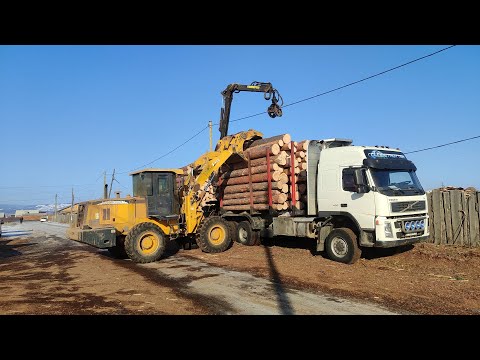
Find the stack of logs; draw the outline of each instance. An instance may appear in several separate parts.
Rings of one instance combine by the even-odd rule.
[[[300,210],[305,208],[306,196],[306,172],[307,168],[306,153],[308,146],[308,141],[292,142],[289,133],[254,141],[243,153],[250,160],[250,172],[248,161],[242,160],[236,163],[228,162],[219,170],[219,199],[221,199],[221,205],[224,210],[269,210],[267,157],[270,157],[270,174],[272,202],[271,209],[279,211],[285,211],[293,208]],[[291,170],[293,164],[295,182],[295,191],[293,191]],[[252,191],[253,206],[251,202],[250,191]]]

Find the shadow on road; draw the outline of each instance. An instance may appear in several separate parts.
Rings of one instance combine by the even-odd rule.
[[[2,259],[20,255],[23,253],[19,251],[18,252],[17,248],[34,245],[34,243],[22,244],[8,244],[13,240],[8,240],[4,241],[0,241],[0,259]],[[2,233],[2,240],[4,235]]]
[[[180,250],[180,246],[174,241],[167,241],[165,251],[161,259],[164,259],[170,257],[174,255]],[[98,249],[100,254],[103,256],[108,257],[114,259],[129,259],[126,255],[118,257],[119,256],[115,256],[108,251],[109,250]]]
[[[282,314],[285,315],[293,315],[295,314],[289,299],[282,282],[279,274],[277,270],[272,256],[270,247],[264,245],[264,249],[268,263],[270,276],[270,279],[273,284],[274,288],[277,298],[278,305]]]
[[[316,249],[316,243],[314,239],[283,236],[279,236],[275,238],[268,238],[262,239],[262,244],[267,247],[276,246],[287,248],[304,249],[309,250],[312,255],[316,256],[320,256],[326,259],[329,259],[325,251],[319,252]],[[411,244],[393,248],[363,248],[361,257],[367,260],[371,260],[379,258],[393,256],[413,249],[415,245]]]
[[[411,244],[410,245],[406,245],[398,247],[390,248],[364,248],[362,251],[362,258],[364,258],[368,260],[373,260],[378,258],[387,257],[402,253],[408,251],[412,250],[415,246]]]

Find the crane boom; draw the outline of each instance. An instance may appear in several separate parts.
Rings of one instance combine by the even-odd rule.
[[[267,112],[271,118],[280,117],[282,116],[281,106],[283,105],[283,100],[278,91],[274,89],[271,83],[266,83],[254,81],[249,85],[244,85],[233,83],[227,86],[226,89],[221,92],[224,101],[224,105],[221,110],[219,127],[220,135],[220,139],[228,135],[229,119],[230,117],[231,105],[234,93],[238,93],[242,91],[255,92],[263,92],[265,100],[271,100],[272,104],[268,107]],[[278,104],[279,100],[281,104]]]

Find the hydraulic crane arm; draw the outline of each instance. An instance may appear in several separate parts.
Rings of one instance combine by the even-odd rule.
[[[196,170],[196,174],[190,173],[185,180],[184,184],[187,189],[182,206],[182,211],[185,215],[186,221],[186,230],[187,234],[193,233],[204,216],[203,212],[200,206],[201,201],[205,193],[206,189],[211,182],[215,174],[222,165],[229,159],[231,155],[236,154],[243,157],[243,146],[246,141],[257,138],[262,138],[263,133],[253,130],[249,130],[225,137],[219,140],[216,150],[205,154],[201,156],[192,164],[194,169]]]
[[[257,92],[263,92],[265,100],[271,100],[272,104],[268,107],[267,112],[271,118],[280,117],[282,116],[281,106],[283,105],[283,100],[277,90],[273,88],[272,84],[253,81],[250,85],[243,85],[235,83],[228,85],[226,89],[221,92],[224,102],[224,106],[221,110],[219,127],[220,135],[220,139],[221,139],[228,135],[228,130],[231,106],[234,93],[238,93],[242,91]],[[278,104],[279,100],[281,104]]]

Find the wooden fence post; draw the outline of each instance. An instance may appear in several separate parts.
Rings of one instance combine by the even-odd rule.
[[[469,221],[470,245],[473,247],[480,246],[480,234],[479,205],[478,198],[479,192],[471,193],[468,199]]]
[[[461,192],[462,196],[462,209],[463,213],[462,214],[463,218],[462,227],[463,228],[464,244],[466,246],[471,246],[471,241],[469,227],[469,212],[466,193],[467,192],[463,191]]]
[[[453,244],[460,245],[464,245],[463,232],[463,227],[462,220],[463,216],[462,211],[463,211],[462,206],[462,198],[460,190],[451,190],[451,210],[452,220],[453,240]]]
[[[451,208],[450,191],[447,191],[443,193],[443,200],[445,217],[446,239],[446,244],[453,244],[453,238],[452,221]]]
[[[439,244],[444,243],[445,235],[445,227],[443,207],[442,199],[442,195],[439,189],[435,189],[432,193],[433,206],[434,218],[434,223],[435,239],[434,243],[438,245]]]
[[[429,232],[430,236],[429,237],[428,242],[433,243],[434,243],[435,238],[434,227],[434,217],[433,208],[432,191],[431,191],[427,193],[428,215],[429,213]]]

